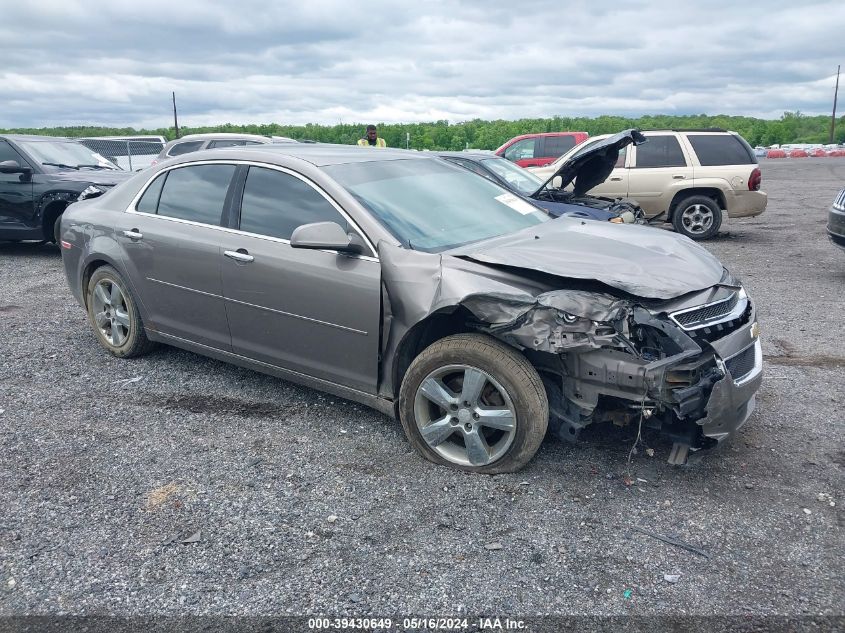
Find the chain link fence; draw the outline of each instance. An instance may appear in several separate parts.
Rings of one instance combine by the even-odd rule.
[[[93,137],[78,139],[82,144],[111,162],[128,171],[139,171],[151,165],[153,161],[161,151],[165,144],[164,139],[148,138],[144,139],[124,138],[102,138]]]

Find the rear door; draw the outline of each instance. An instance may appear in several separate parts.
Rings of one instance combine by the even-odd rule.
[[[576,145],[576,139],[575,135],[557,135],[538,138],[538,148],[535,152],[535,160],[531,165],[542,166],[550,164],[556,159],[571,149]]]
[[[628,196],[636,200],[648,216],[653,216],[668,210],[675,193],[681,189],[691,187],[693,182],[693,167],[685,149],[681,145],[674,134],[648,134],[646,143],[631,147],[632,157],[631,169],[629,171]]]
[[[360,232],[330,198],[313,183],[296,173],[280,168],[250,166],[244,184],[237,231],[227,233],[224,240],[222,263],[222,280],[234,352],[256,360],[373,394],[376,390],[381,316],[380,264],[374,256],[352,256],[336,252],[291,248],[289,240],[294,229],[303,224],[327,221],[336,222],[348,230]]]
[[[231,343],[223,299],[220,274],[222,254],[221,241],[224,232],[221,221],[236,169],[235,165],[218,163],[182,166],[162,173],[146,188],[132,211],[123,215],[122,226],[116,227],[116,237],[123,247],[131,282],[138,287],[138,294],[148,315],[148,326],[159,332],[226,351],[231,350]]]

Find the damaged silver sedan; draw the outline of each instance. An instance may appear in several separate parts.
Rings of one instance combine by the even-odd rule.
[[[762,358],[754,306],[738,281],[704,248],[678,235],[646,228],[563,218],[552,220],[536,207],[483,178],[431,156],[412,152],[318,145],[267,145],[196,153],[158,165],[102,196],[72,205],[62,218],[61,243],[68,286],[85,310],[98,341],[116,357],[133,357],[161,342],[268,373],[368,405],[400,420],[410,442],[429,460],[478,473],[515,472],[531,459],[548,431],[570,441],[591,423],[646,424],[674,438],[671,461],[682,462],[688,450],[710,446],[734,433],[749,418],[762,377]]]

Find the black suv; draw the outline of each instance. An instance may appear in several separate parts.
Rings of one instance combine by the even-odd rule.
[[[59,218],[67,206],[78,199],[100,195],[108,189],[132,176],[77,141],[54,137],[14,135],[0,135],[0,240],[31,240],[58,241]]]

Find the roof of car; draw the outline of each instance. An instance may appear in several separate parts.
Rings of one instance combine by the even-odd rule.
[[[185,135],[170,142],[170,143],[201,140],[223,140],[227,139],[240,140],[252,140],[269,144],[273,142],[271,139],[265,136],[243,133],[218,133],[202,133]]]
[[[473,160],[491,159],[502,160],[507,160],[495,154],[482,151],[438,151],[433,153],[438,156],[445,157],[465,158]]]
[[[434,152],[419,152],[415,150],[372,148],[362,148],[355,145],[285,143],[221,148],[190,153],[179,157],[190,161],[214,159],[257,160],[263,158],[271,161],[274,157],[287,156],[300,159],[319,167],[358,162],[369,162],[390,160],[428,159],[437,158]]]
[[[35,135],[13,134],[0,134],[0,138],[16,141],[77,141],[78,139],[57,136]]]

